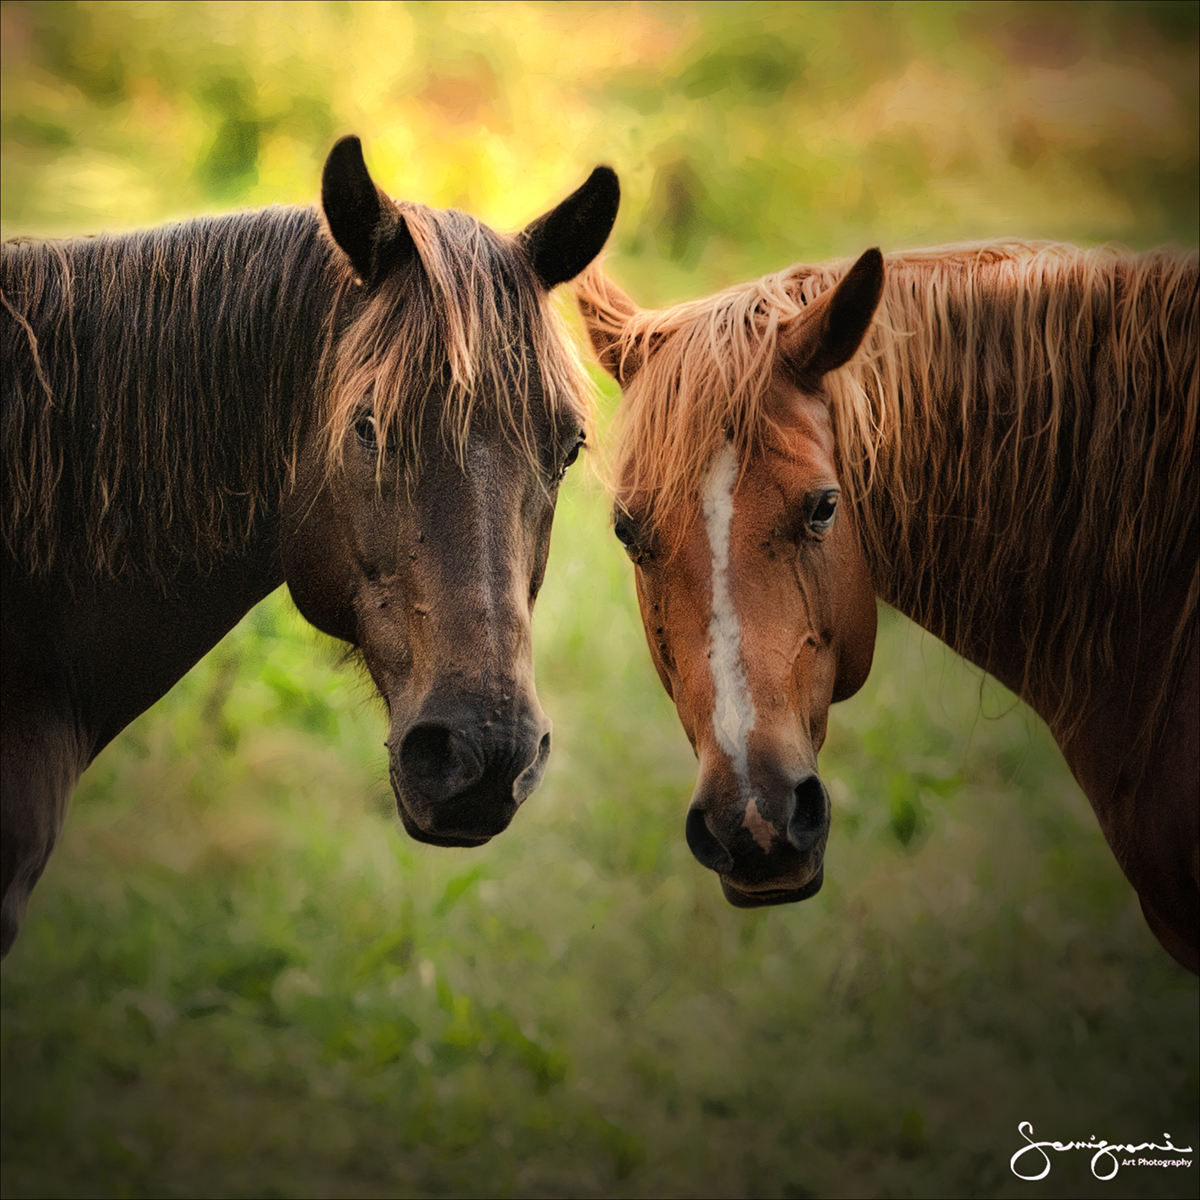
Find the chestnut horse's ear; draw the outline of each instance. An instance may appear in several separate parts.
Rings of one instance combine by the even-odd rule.
[[[575,290],[578,303],[590,340],[602,367],[624,388],[642,366],[643,358],[640,345],[632,349],[622,345],[622,336],[630,318],[640,311],[630,297],[598,267],[594,267],[576,281]]]
[[[836,286],[822,294],[779,335],[779,353],[784,364],[801,386],[814,386],[825,374],[842,366],[852,358],[865,337],[881,297],[884,280],[883,256],[877,247],[865,252]]]
[[[396,253],[396,242],[402,242],[405,249],[411,248],[411,237],[402,218],[396,219],[392,202],[381,193],[371,178],[364,160],[360,140],[356,135],[339,139],[330,152],[322,172],[322,205],[331,235],[363,282],[371,284],[384,268],[384,258],[390,264]]]
[[[620,200],[620,189],[616,173],[607,166],[598,166],[584,184],[556,207],[531,223],[518,237],[528,256],[536,276],[546,290],[574,278],[587,267],[600,252],[615,222]]]

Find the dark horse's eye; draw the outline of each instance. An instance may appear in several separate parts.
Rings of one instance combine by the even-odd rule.
[[[566,472],[576,461],[582,448],[586,445],[585,437],[581,430],[578,440],[573,445],[559,468],[558,479],[560,480],[565,477]]]
[[[809,529],[814,533],[823,534],[829,530],[833,523],[839,498],[838,492],[832,489],[822,493],[816,500],[808,520]]]
[[[364,413],[357,418],[354,428],[357,437],[361,445],[369,450],[374,451],[378,450],[377,427],[376,419],[372,414]]]

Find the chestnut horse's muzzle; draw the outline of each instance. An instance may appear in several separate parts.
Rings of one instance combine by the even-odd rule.
[[[535,700],[502,717],[494,704],[475,704],[435,714],[425,710],[401,735],[390,740],[390,776],[401,819],[408,833],[419,841],[442,846],[472,846],[484,843],[507,827],[521,804],[540,784],[550,752],[551,724]]]
[[[719,875],[727,901],[741,908],[797,902],[816,894],[823,882],[823,856],[829,829],[830,809],[827,791],[815,772],[803,769],[793,777],[754,780],[749,800],[728,796],[702,772],[687,815],[686,838],[696,860]]]

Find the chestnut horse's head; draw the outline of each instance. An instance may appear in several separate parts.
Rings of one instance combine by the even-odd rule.
[[[514,238],[500,236],[463,213],[397,203],[378,190],[367,172],[357,139],[345,139],[332,150],[323,175],[323,206],[330,236],[346,275],[323,380],[328,415],[305,433],[297,455],[294,487],[285,502],[282,546],[287,583],[301,612],[317,627],[356,646],[390,711],[389,768],[401,819],[414,838],[439,845],[478,845],[504,829],[545,772],[551,727],[536,697],[531,649],[530,614],[543,577],[559,483],[585,440],[586,378],[549,305],[548,290],[578,274],[599,252],[615,219],[619,193],[614,173],[600,167],[576,193]]]
[[[578,288],[586,323],[600,359],[625,388],[626,426],[617,464],[615,531],[635,565],[639,603],[652,657],[700,762],[686,825],[688,843],[699,862],[719,873],[726,898],[742,907],[802,900],[820,889],[830,816],[828,795],[816,768],[831,702],[853,695],[869,674],[876,628],[874,590],[849,510],[841,498],[834,433],[821,379],[853,357],[871,322],[883,286],[883,257],[875,249],[864,254],[837,286],[806,303],[792,298],[782,318],[748,289],[731,289],[727,303],[644,313],[595,271]]]

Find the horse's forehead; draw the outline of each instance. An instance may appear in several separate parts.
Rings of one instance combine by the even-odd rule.
[[[828,405],[822,397],[803,391],[777,371],[773,377],[764,402],[764,420],[761,427],[761,444],[765,451],[780,453],[801,461],[833,455],[834,433]]]
[[[831,438],[813,438],[795,434],[781,436],[773,434],[764,440],[739,465],[730,496],[734,535],[753,528],[764,521],[777,522],[781,508],[786,508],[817,486],[835,483]]]

